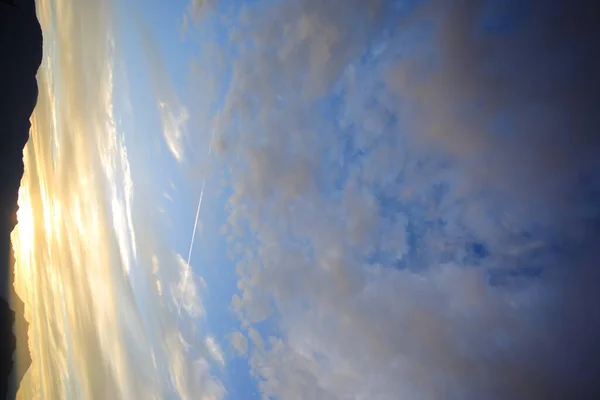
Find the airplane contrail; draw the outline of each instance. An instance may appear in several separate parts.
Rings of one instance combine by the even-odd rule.
[[[186,268],[185,272],[181,297],[178,308],[178,320],[180,319],[181,313],[181,309],[185,293],[190,266],[191,257],[197,229],[201,208],[204,192],[206,181],[206,177],[204,177],[202,183],[199,199],[197,207],[193,229],[187,260]],[[209,157],[212,153],[212,146],[215,133],[215,129],[213,128],[209,145],[208,153]]]

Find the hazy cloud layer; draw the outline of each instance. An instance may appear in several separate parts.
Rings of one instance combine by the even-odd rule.
[[[579,3],[568,10],[559,2],[425,2],[309,1],[250,3],[227,16],[234,22],[228,42],[219,55],[230,65],[231,80],[219,81],[226,93],[214,146],[230,176],[233,192],[228,202],[229,226],[240,281],[231,305],[249,339],[234,333],[231,344],[243,355],[248,345],[249,362],[265,398],[359,399],[438,398],[467,399],[540,399],[590,396],[597,388],[599,318],[595,305],[598,301],[596,255],[591,245],[598,234],[598,156],[597,81],[598,59],[590,38],[594,30],[592,12]],[[278,336],[263,335],[257,324],[267,319],[277,324]],[[209,62],[201,58],[194,65]]]
[[[204,342],[197,333],[198,325],[193,319],[204,314],[200,296],[204,288],[200,277],[192,276],[184,290],[181,280],[188,263],[166,246],[163,222],[157,218],[156,207],[143,181],[132,179],[134,168],[148,170],[146,166],[131,164],[124,136],[113,109],[115,98],[115,49],[111,1],[37,1],[38,13],[44,34],[44,62],[38,74],[39,100],[32,118],[31,136],[24,152],[25,171],[19,198],[18,224],[12,236],[16,255],[15,288],[25,303],[25,316],[28,321],[32,365],[21,386],[18,398],[81,399],[193,398],[220,399],[226,394],[222,384],[211,374],[209,354],[216,354],[214,343]],[[184,314],[178,320],[177,307],[182,297]]]

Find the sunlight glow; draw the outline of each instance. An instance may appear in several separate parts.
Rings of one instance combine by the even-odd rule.
[[[36,5],[44,34],[44,59],[38,74],[39,97],[31,122],[30,138],[24,150],[25,170],[19,191],[17,225],[11,236],[15,253],[15,290],[25,304],[25,317],[29,323],[29,347],[32,363],[20,386],[18,399],[145,399],[171,397],[188,398],[191,388],[184,376],[173,386],[173,376],[162,376],[158,372],[187,368],[184,342],[169,340],[179,336],[175,303],[170,307],[163,299],[163,287],[170,287],[169,275],[178,280],[180,274],[171,270],[180,268],[173,253],[166,249],[158,253],[147,243],[157,244],[150,217],[142,218],[145,228],[141,239],[134,234],[133,187],[128,155],[123,132],[118,131],[113,108],[113,86],[114,42],[111,35],[111,1],[39,0]]]

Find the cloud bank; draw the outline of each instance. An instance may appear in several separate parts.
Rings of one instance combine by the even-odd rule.
[[[219,82],[226,93],[214,146],[227,170],[233,192],[228,202],[229,230],[240,280],[231,304],[250,340],[234,333],[233,348],[247,356],[264,398],[362,399],[435,398],[468,399],[516,399],[587,398],[600,391],[595,379],[598,370],[600,319],[596,311],[598,274],[594,241],[598,233],[598,98],[594,11],[583,1],[569,7],[559,2],[417,2],[317,1],[304,0],[291,2],[253,2],[232,11],[229,41],[220,54],[230,66],[230,79]],[[275,323],[277,333],[266,333],[261,322]],[[218,9],[205,7],[198,24]],[[209,62],[201,58],[194,65]]]
[[[18,394],[19,399],[41,398],[120,399],[200,398],[221,399],[226,394],[223,385],[212,375],[209,355],[215,354],[215,344],[200,337],[195,319],[205,313],[200,298],[203,280],[196,276],[191,277],[184,291],[182,283],[186,262],[169,248],[162,234],[164,227],[156,212],[157,205],[143,180],[133,180],[133,169],[148,172],[147,165],[131,164],[124,134],[113,107],[116,98],[114,21],[111,1],[37,1],[38,13],[44,34],[44,60],[38,75],[39,99],[31,121],[30,139],[24,151],[25,170],[19,196],[18,224],[12,236],[15,250],[15,289],[25,302],[25,317],[29,322],[29,345],[32,363]],[[178,319],[177,307],[182,297],[184,314]]]

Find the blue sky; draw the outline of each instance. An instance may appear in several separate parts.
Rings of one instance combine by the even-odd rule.
[[[252,399],[396,399],[400,398],[527,399],[567,393],[590,394],[598,361],[593,356],[600,325],[594,304],[598,301],[595,241],[598,231],[598,128],[593,78],[600,63],[589,38],[587,12],[557,2],[488,0],[479,2],[266,0],[240,1],[193,0],[136,2],[118,2],[96,26],[93,3],[82,20],[90,26],[85,44],[115,43],[97,58],[81,57],[87,91],[104,89],[105,76],[90,76],[111,59],[114,79],[108,116],[114,111],[118,145],[101,144],[100,159],[115,150],[119,156],[106,168],[109,194],[115,196],[112,212],[132,211],[131,241],[122,244],[124,221],[106,225],[118,243],[112,249],[85,244],[99,253],[129,246],[135,262],[123,277],[111,275],[119,311],[114,322],[104,320],[101,307],[91,313],[94,328],[114,327],[127,346],[105,350],[104,360],[119,360],[113,367],[115,393],[136,393],[156,376],[156,389],[163,398]],[[187,259],[201,190],[202,204],[187,276]],[[95,174],[73,154],[82,182]],[[89,93],[89,108],[101,104]],[[64,92],[76,91],[65,79]],[[131,180],[133,204],[127,202]],[[131,383],[123,382],[123,367]]]

